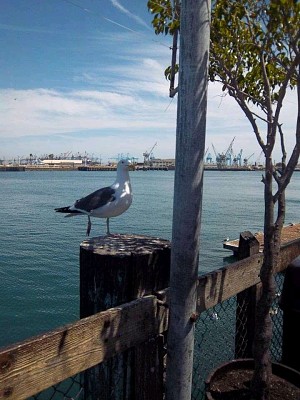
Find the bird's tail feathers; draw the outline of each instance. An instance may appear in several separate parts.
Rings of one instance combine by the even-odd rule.
[[[66,213],[69,214],[64,217],[69,217],[74,216],[80,214],[81,214],[80,211],[70,209],[70,208],[68,205],[67,207],[55,208],[55,211],[58,212],[62,213]]]
[[[82,213],[78,212],[74,212],[70,213],[64,216],[65,218],[68,217],[73,217],[78,215],[82,215]]]

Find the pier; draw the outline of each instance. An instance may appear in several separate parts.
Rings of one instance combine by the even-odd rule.
[[[283,227],[282,232],[281,244],[284,244],[291,241],[299,239],[300,235],[300,223],[296,223],[294,224],[290,224],[286,226]],[[236,255],[238,251],[239,247],[239,239],[236,239],[232,240],[227,240],[223,242],[223,248],[233,251],[234,255]],[[263,232],[258,232],[254,234],[254,237],[258,240],[259,244],[259,252],[263,251],[264,240],[264,236]]]
[[[25,171],[25,166],[20,166],[0,165],[0,172],[12,172]]]
[[[22,400],[46,390],[43,394],[45,399],[55,398],[53,393],[68,398],[103,398],[105,393],[110,393],[110,400],[116,400],[129,393],[131,400],[164,400],[164,378],[165,339],[168,328],[168,320],[170,245],[168,241],[154,237],[130,235],[113,235],[86,239],[80,247],[80,320],[15,344],[0,349],[0,399]],[[261,237],[257,234],[256,248],[252,247],[249,255],[243,259],[198,277],[196,308],[193,318],[196,332],[194,375],[194,399],[204,398],[204,379],[214,366],[228,358],[242,358],[251,356],[254,327],[253,318],[253,306],[256,300],[255,294],[260,284],[259,272],[264,257],[257,245]],[[300,223],[284,227],[284,241],[280,250],[280,261],[274,273],[278,292],[282,290],[282,273],[300,254]],[[275,339],[282,333],[282,317],[278,304],[274,304],[272,316],[274,320],[274,338],[272,358],[276,361],[282,350],[282,342]],[[290,362],[290,352],[286,360]],[[60,381],[66,384],[60,387]],[[73,392],[68,388],[73,386]],[[241,236],[246,236],[244,231]]]
[[[116,171],[117,168],[116,165],[90,165],[86,166],[80,166],[77,168],[79,172],[80,171]]]
[[[0,165],[0,172],[23,171],[21,172],[32,171],[116,171],[116,164],[107,165],[99,164],[95,164],[79,165],[74,163],[66,164],[53,164],[42,164],[10,165]],[[175,165],[162,166],[158,165],[156,166],[152,166],[140,164],[134,164],[130,167],[132,171],[175,171]],[[244,171],[250,172],[255,171],[258,169],[247,167],[231,167],[219,168],[215,165],[205,165],[204,168],[205,171],[224,171],[240,172]]]

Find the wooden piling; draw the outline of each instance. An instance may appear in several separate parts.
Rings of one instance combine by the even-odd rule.
[[[300,257],[297,257],[288,267],[285,272],[285,275],[282,293],[280,300],[280,306],[283,311],[283,320],[282,343],[282,358],[281,362],[290,367],[299,371],[300,371],[300,348],[299,344],[300,330]]]
[[[92,238],[82,242],[80,248],[80,317],[83,318],[107,309],[133,300],[165,288],[169,286],[170,260],[170,242],[159,238],[143,236],[114,234],[107,236]],[[163,398],[163,373],[162,368],[163,346],[162,339],[157,337],[135,349],[131,349],[89,370],[84,373],[84,387],[86,399],[117,400],[159,400]]]
[[[252,358],[252,347],[254,336],[256,306],[261,290],[261,284],[257,284],[237,294],[236,323],[235,352],[235,358]],[[251,232],[245,231],[240,234],[239,242],[239,246],[237,254],[239,260],[249,257],[259,252],[259,242]]]

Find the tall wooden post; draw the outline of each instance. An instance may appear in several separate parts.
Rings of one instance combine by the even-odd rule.
[[[80,250],[80,317],[82,318],[146,295],[151,294],[169,286],[170,252],[170,242],[162,239],[144,236],[122,235],[110,235],[88,239],[81,243]],[[85,382],[84,387],[86,399],[100,400],[159,400],[163,397],[162,345],[161,338],[156,338],[135,349],[131,349],[85,372],[84,376]]]
[[[256,305],[261,292],[261,285],[260,283],[237,294],[236,325],[235,348],[235,358],[253,358],[252,348],[254,336],[255,322]],[[245,231],[240,234],[238,254],[238,259],[241,260],[259,252],[259,242],[251,232]]]
[[[167,360],[166,395],[167,400],[190,400],[192,384],[195,318],[197,286],[199,242],[201,218],[206,121],[210,22],[210,0],[181,0],[180,27],[180,51],[178,105],[176,141],[176,161],[174,195],[170,289],[170,320],[168,336],[168,355]]]
[[[290,367],[300,371],[300,348],[299,344],[300,332],[300,257],[297,257],[288,267],[285,272],[284,282],[280,302],[280,306],[283,311],[283,323],[282,346],[282,362]]]

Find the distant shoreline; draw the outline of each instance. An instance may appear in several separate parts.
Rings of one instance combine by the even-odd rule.
[[[37,165],[15,166],[8,165],[6,166],[0,165],[0,172],[15,172],[38,171],[115,171],[117,166],[113,165],[111,166],[105,165],[74,166],[69,165],[61,166],[45,166]],[[232,167],[218,168],[215,166],[204,165],[204,171],[219,171],[242,172],[262,171],[265,169],[262,167]],[[131,169],[138,171],[167,171],[174,170],[174,167],[164,168],[151,167],[145,166],[146,167],[139,166]],[[296,169],[295,171],[299,171],[300,169]]]

